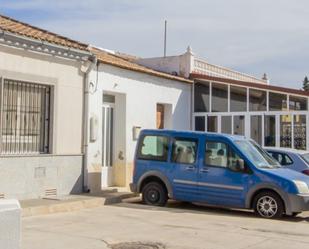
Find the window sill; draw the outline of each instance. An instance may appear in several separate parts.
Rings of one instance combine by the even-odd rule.
[[[0,158],[15,158],[32,157],[53,157],[70,156],[83,156],[84,154],[79,153],[77,154],[0,154]]]

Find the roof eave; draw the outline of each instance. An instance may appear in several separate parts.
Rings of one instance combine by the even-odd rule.
[[[86,50],[82,50],[70,47],[68,47],[52,43],[31,38],[16,34],[0,29],[0,44],[26,50],[37,52],[50,55],[67,59],[82,61],[88,60],[89,58],[93,56],[91,52]]]

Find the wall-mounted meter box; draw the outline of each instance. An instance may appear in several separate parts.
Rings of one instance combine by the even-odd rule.
[[[91,142],[95,142],[97,140],[98,134],[98,130],[99,124],[98,119],[96,115],[93,115],[90,119],[90,140]]]
[[[139,126],[133,126],[133,130],[132,128],[133,134],[133,139],[134,141],[138,140],[139,135],[141,130],[141,127]]]

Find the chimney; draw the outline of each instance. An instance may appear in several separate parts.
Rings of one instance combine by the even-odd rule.
[[[269,79],[266,73],[264,73],[262,79],[263,80],[268,84],[270,83],[269,80]]]

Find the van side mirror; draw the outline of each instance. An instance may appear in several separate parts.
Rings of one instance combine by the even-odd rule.
[[[236,168],[237,171],[242,172],[245,170],[245,163],[243,159],[237,159]]]

